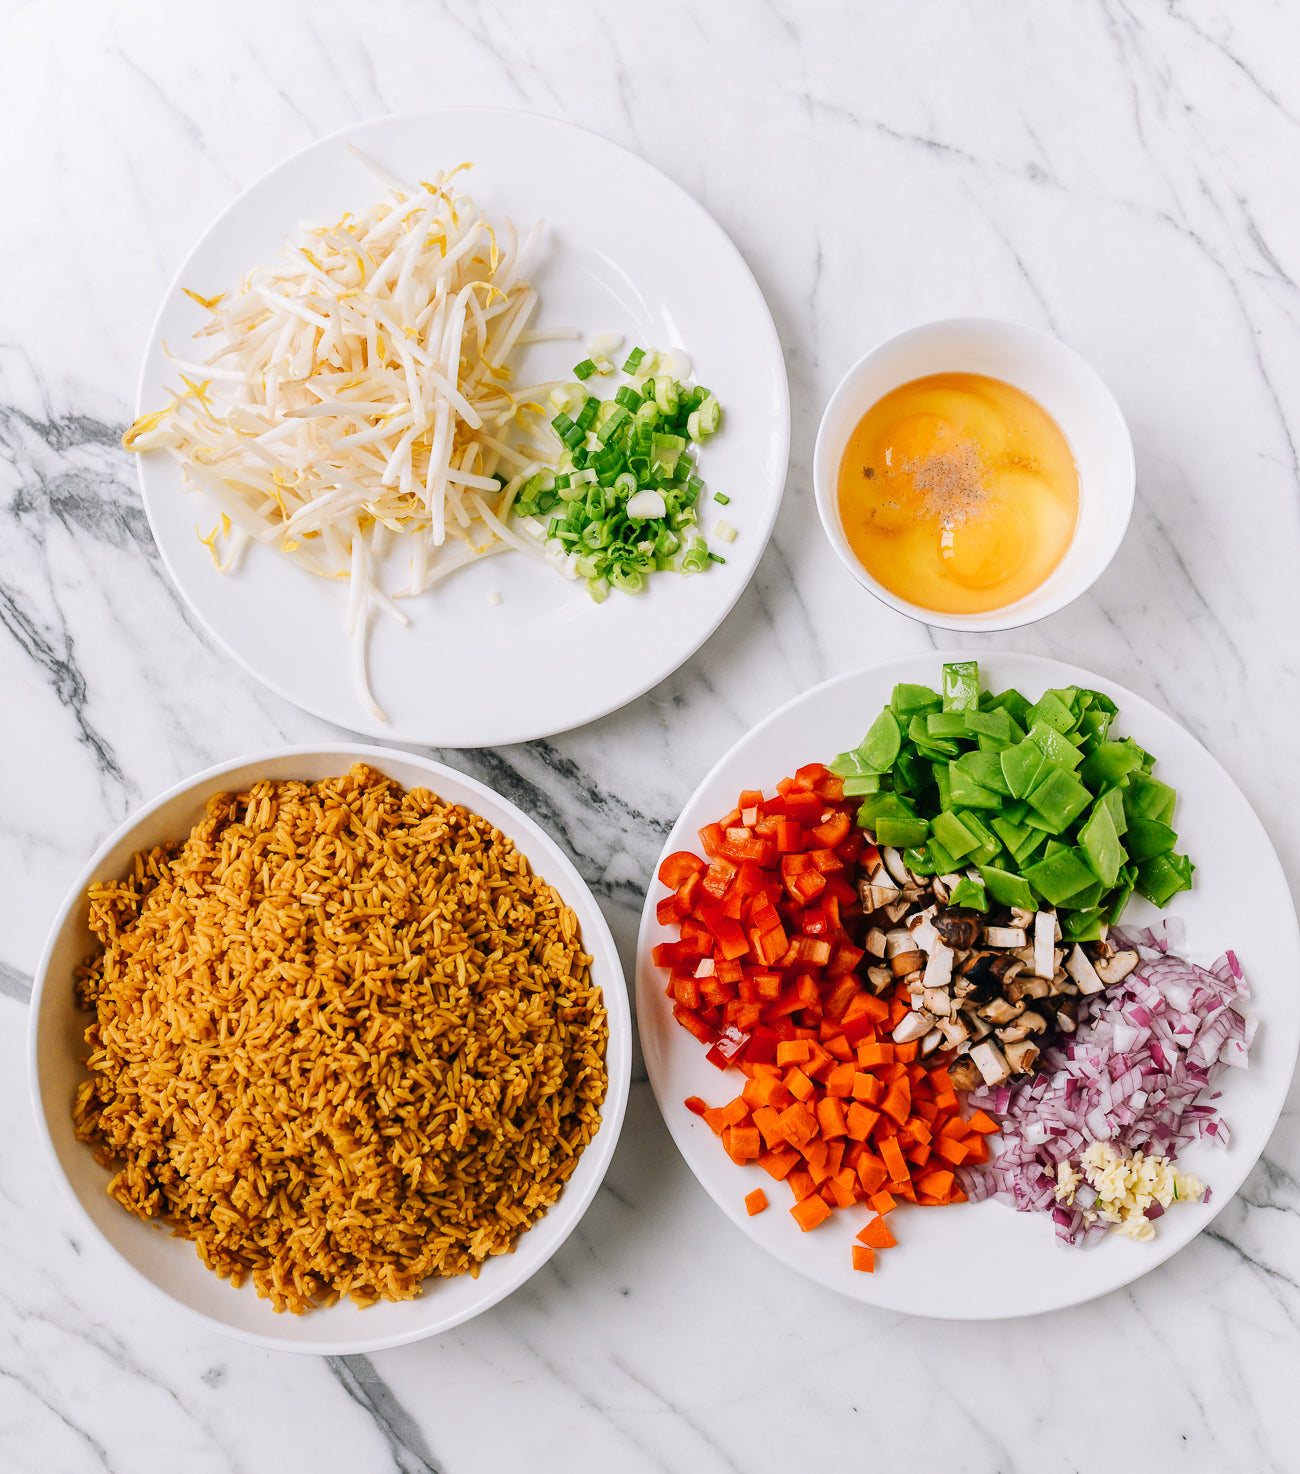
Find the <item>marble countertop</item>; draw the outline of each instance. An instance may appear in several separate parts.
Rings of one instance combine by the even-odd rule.
[[[89,852],[136,806],[194,770],[253,749],[338,736],[244,677],[195,625],[161,568],[121,437],[152,317],[173,269],[216,212],[279,158],[354,120],[440,104],[497,103],[571,120],[635,149],[698,198],[737,242],[766,294],[785,348],[794,413],[784,510],[750,589],[704,650],[644,698],[584,729],[518,747],[435,755],[506,790],[559,837],[602,902],[630,972],[640,900],[667,827],[716,756],[774,707],[821,679],[886,656],[933,647],[936,634],[876,604],[838,564],[816,525],[808,470],[819,411],[842,372],[872,341],[925,318],[998,315],[1052,330],[1083,353],[1112,385],[1132,426],[1140,471],[1136,513],[1119,557],[1088,596],[1041,625],[965,644],[1045,653],[1094,669],[1149,697],[1192,731],[1234,776],[1261,814],[1294,884],[1300,849],[1290,821],[1300,805],[1300,477],[1300,102],[1297,12],[1265,0],[931,6],[771,3],[344,5],[8,4],[0,3],[0,673],[0,995],[0,1469],[62,1471],[470,1474],[506,1469],[747,1471],[911,1466],[981,1474],[1148,1468],[1288,1470],[1300,1435],[1296,1096],[1246,1187],[1193,1245],[1129,1289],[1065,1313],[1000,1325],[943,1324],[870,1311],[771,1263],[716,1210],[675,1153],[639,1064],[609,1184],[546,1270],[477,1321],[413,1347],[339,1360],[271,1354],[201,1331],[125,1281],[107,1250],[75,1228],[40,1153],[28,1098],[24,1045],[31,977],[57,904]],[[664,759],[648,767],[638,737],[653,725]]]

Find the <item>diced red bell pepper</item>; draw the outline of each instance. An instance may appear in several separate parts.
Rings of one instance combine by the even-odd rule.
[[[745,956],[749,949],[744,931],[738,921],[724,913],[721,908],[706,908],[701,918],[708,927],[713,936],[720,954],[726,959],[733,960]]]
[[[821,848],[833,848],[844,840],[849,834],[851,823],[847,812],[837,811],[831,818],[819,824],[812,830],[812,834]]]
[[[721,824],[715,823],[702,827],[698,832],[698,836],[706,854],[715,858],[722,853],[722,846],[724,839],[724,832]]]
[[[675,1020],[694,1035],[700,1042],[712,1045],[718,1036],[716,1032],[699,1014],[677,1003],[672,1009]]]
[[[748,1033],[733,1026],[729,1026],[717,1035],[706,1056],[709,1062],[719,1069],[727,1069],[745,1049],[751,1037]]]
[[[722,899],[737,873],[737,866],[725,857],[718,856],[713,861],[700,882],[700,889],[713,899]]]
[[[683,909],[677,895],[670,895],[659,900],[656,906],[656,917],[659,924],[665,926],[671,926],[680,920],[682,916],[689,913],[689,906]]]
[[[707,868],[705,861],[691,851],[678,851],[666,857],[661,863],[657,871],[659,881],[672,891],[677,891],[690,876],[701,873]]]

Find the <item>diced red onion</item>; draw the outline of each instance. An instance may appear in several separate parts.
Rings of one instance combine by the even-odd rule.
[[[1094,1190],[1081,1184],[1072,1207],[1055,1202],[1055,1170],[1060,1163],[1079,1156],[1095,1141],[1109,1141],[1122,1156],[1139,1150],[1173,1159],[1181,1147],[1201,1138],[1227,1145],[1229,1130],[1205,1089],[1227,1066],[1246,1066],[1257,1022],[1241,1005],[1250,993],[1235,953],[1228,952],[1207,970],[1171,952],[1178,932],[1173,922],[1144,932],[1114,934],[1119,944],[1139,950],[1140,966],[1116,987],[1082,1000],[1078,1030],[1055,1041],[1040,1057],[1038,1073],[1011,1084],[972,1091],[970,1102],[1002,1118],[1003,1130],[988,1168],[958,1168],[957,1177],[972,1202],[991,1196],[1009,1199],[1018,1211],[1051,1212],[1059,1239],[1074,1244],[1106,1233],[1106,1223],[1084,1224],[1084,1210],[1097,1202]],[[1152,1219],[1164,1212],[1157,1203],[1146,1215]]]

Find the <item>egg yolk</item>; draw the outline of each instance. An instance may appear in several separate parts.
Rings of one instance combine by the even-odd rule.
[[[854,553],[878,582],[905,601],[940,613],[976,613],[1001,608],[1025,596],[1045,580],[1059,562],[1074,535],[1079,499],[1078,476],[1072,452],[1058,426],[1036,401],[1009,384],[981,375],[944,373],[906,383],[873,405],[851,434],[838,474],[840,520]]]

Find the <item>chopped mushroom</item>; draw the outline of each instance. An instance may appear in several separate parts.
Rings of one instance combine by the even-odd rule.
[[[990,947],[1008,950],[1025,948],[1027,939],[1024,928],[993,926],[985,926],[984,931],[984,942]]]
[[[1040,977],[1051,979],[1056,969],[1055,951],[1054,947],[1056,931],[1056,917],[1053,911],[1039,911],[1036,916],[1034,926],[1034,973]]]
[[[1027,1072],[1033,1068],[1039,1056],[1039,1047],[1030,1039],[1008,1043],[1005,1049],[1005,1056],[1010,1067],[1017,1073]]]
[[[1011,1074],[1011,1067],[998,1045],[990,1040],[983,1040],[970,1049],[970,1057],[979,1070],[985,1083],[991,1086],[1001,1085]]]
[[[1129,975],[1139,963],[1139,954],[1135,951],[1130,950],[1119,952],[1097,963],[1096,972],[1106,986],[1111,986],[1121,981]]]
[[[1083,994],[1092,994],[1102,991],[1106,985],[1080,946],[1076,944],[1065,964],[1066,971],[1074,980]]]
[[[904,1044],[921,1038],[933,1028],[934,1020],[921,1012],[914,1010],[903,1018],[893,1031],[891,1036],[895,1044]]]

